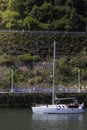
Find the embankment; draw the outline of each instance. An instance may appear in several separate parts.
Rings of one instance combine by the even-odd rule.
[[[0,107],[28,107],[30,108],[33,103],[37,103],[37,104],[41,103],[42,104],[46,103],[46,104],[50,103],[51,105],[51,94],[46,94],[48,93],[44,94],[36,93],[31,94],[33,93],[1,93],[0,96]],[[84,102],[85,103],[85,107],[87,107],[87,93],[77,93],[79,94],[75,93],[61,93],[63,94],[58,93],[57,95],[58,99],[60,96],[61,98],[64,97],[77,97],[77,98],[80,102]]]

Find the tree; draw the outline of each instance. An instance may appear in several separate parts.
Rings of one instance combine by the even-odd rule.
[[[39,22],[35,19],[29,16],[27,16],[24,20],[23,26],[24,24],[25,29],[33,30],[37,30],[39,26]]]
[[[53,8],[51,4],[50,3],[46,3],[44,4],[40,7],[34,6],[32,10],[30,15],[35,18],[37,18],[37,20],[43,23],[47,23],[48,21],[52,21],[54,19],[53,12]]]
[[[24,9],[25,11],[24,4],[24,0],[9,0],[8,3],[8,10],[14,11],[19,13],[20,16],[23,20],[24,16]]]
[[[66,0],[54,0],[55,5],[60,5],[58,6],[62,5],[65,5]]]
[[[74,7],[79,15],[84,15],[85,13],[85,5],[83,0],[78,0],[80,1],[76,0],[72,0],[72,7]]]
[[[15,27],[16,29],[18,22],[19,13],[14,11],[6,10],[6,11],[2,13],[2,17],[3,21],[2,19],[2,24],[4,24],[6,28],[14,28]]]
[[[7,9],[7,6],[8,0],[0,0],[0,11],[3,11]]]
[[[32,28],[32,30],[38,30],[42,29],[49,30],[60,30],[77,31],[85,31],[86,29],[87,23],[86,19],[87,15],[87,1],[85,0],[1,0],[0,3],[0,28],[20,29],[27,29]],[[10,22],[6,22],[6,21],[4,18],[3,14],[7,15],[5,14],[8,12],[8,9],[10,13],[7,14],[10,14],[6,16],[8,16],[8,19],[10,18],[10,20],[7,20]],[[33,27],[28,27],[30,26],[27,21],[30,21],[29,18],[30,17],[34,20],[30,20],[33,21],[33,24],[30,25]],[[12,19],[12,14],[15,17],[13,18]],[[18,17],[16,17],[16,16],[18,12]],[[10,17],[9,16],[11,16],[11,19]],[[65,23],[64,21],[65,18]],[[33,26],[34,24],[34,28]]]
[[[78,30],[83,31],[85,30],[85,20],[83,16],[82,15],[78,15],[76,11],[76,9],[73,9],[70,15],[70,19],[69,17],[72,28],[73,31],[80,31]]]

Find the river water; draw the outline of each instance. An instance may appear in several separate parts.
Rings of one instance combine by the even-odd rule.
[[[49,115],[51,114],[32,114],[31,110],[27,108],[0,108],[0,129],[3,130],[87,130],[87,112],[86,112],[83,114],[53,114]]]

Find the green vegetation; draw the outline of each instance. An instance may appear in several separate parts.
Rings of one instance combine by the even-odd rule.
[[[87,80],[86,82],[87,76],[87,35],[73,35],[65,33],[63,34],[56,32],[30,31],[1,31],[0,34],[0,88],[2,91],[5,87],[5,89],[9,89],[11,85],[11,71],[13,68],[14,72],[14,88],[18,87],[22,87],[30,88],[34,87],[38,88],[40,86],[46,88],[51,87],[52,85],[52,71],[53,51],[53,44],[54,38],[56,41],[56,86],[60,85],[68,87],[77,87],[78,77],[78,71],[80,68],[81,76],[81,87],[85,87],[86,89],[87,84]]]
[[[15,29],[19,30],[23,29],[28,30],[53,30],[66,31],[86,31],[87,21],[87,0],[49,0],[0,0],[0,29]]]
[[[11,69],[15,70],[14,71],[14,87],[36,87],[41,86],[46,88],[52,86],[52,69],[53,47],[53,42],[55,38],[57,46],[56,51],[56,85],[60,85],[69,86],[74,87],[72,86],[77,86],[77,73],[79,68],[81,71],[81,80],[82,86],[86,87],[87,83],[86,78],[87,80],[87,35],[83,35],[81,34],[77,35],[73,34],[68,34],[68,32],[72,31],[74,32],[87,31],[87,0],[32,0],[0,0],[0,30],[9,30],[7,31],[0,31],[0,85],[0,89],[6,88],[6,89],[10,88],[11,80]],[[11,31],[13,30],[23,30],[21,31]],[[62,33],[63,30],[67,33]],[[30,31],[24,31],[28,29]],[[56,32],[59,31],[60,33]]]
[[[57,66],[58,64],[57,68],[58,66],[57,72],[56,72],[58,76],[57,75],[57,79],[58,83],[64,84],[62,83],[65,82],[63,83],[69,87],[72,86],[76,87],[74,86],[76,85],[77,87],[76,83],[78,82],[78,70],[82,71],[81,72],[81,82],[82,86],[85,86],[86,88],[87,84],[87,80],[86,82],[87,74],[87,52],[85,49],[83,50],[75,56],[71,57],[70,56],[68,57],[64,57],[58,60],[58,62]]]

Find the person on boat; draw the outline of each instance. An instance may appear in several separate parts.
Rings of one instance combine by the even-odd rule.
[[[71,108],[78,108],[79,106],[79,105],[77,101],[73,101],[75,102],[70,103],[68,107]]]

